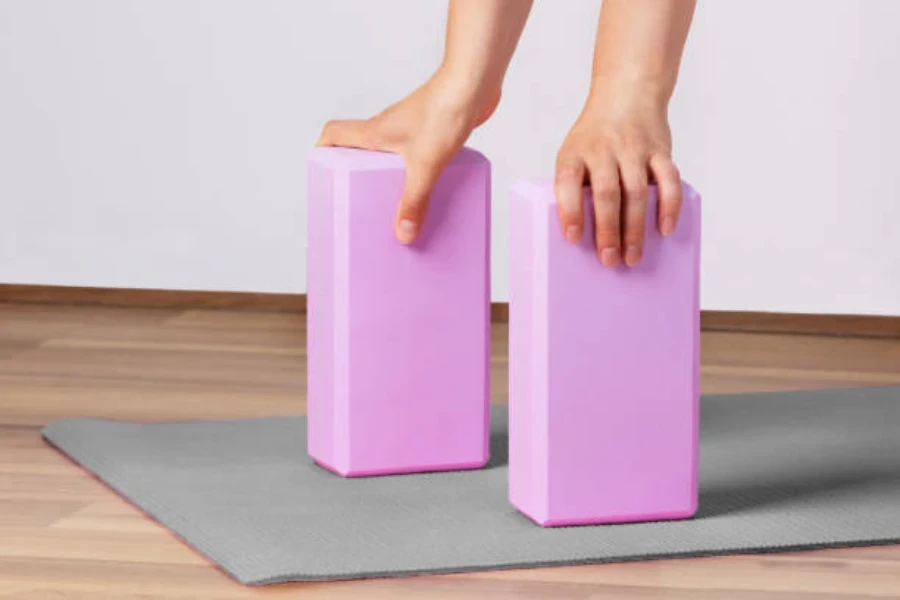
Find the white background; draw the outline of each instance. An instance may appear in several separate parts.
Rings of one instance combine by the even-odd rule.
[[[305,290],[305,155],[327,118],[365,116],[398,99],[428,75],[441,54],[445,2],[417,0],[0,0],[0,282],[96,286],[282,292]],[[701,0],[672,109],[677,158],[684,175],[705,194],[702,305],[707,309],[835,313],[900,314],[900,3],[893,0]],[[538,1],[509,75],[499,114],[470,141],[494,162],[494,300],[506,300],[507,189],[517,176],[550,175],[557,147],[582,104],[587,84],[598,0]]]

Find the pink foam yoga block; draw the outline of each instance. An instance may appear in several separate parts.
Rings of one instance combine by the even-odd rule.
[[[401,157],[392,154],[340,148],[316,148],[309,159],[308,232],[308,452],[317,463],[345,477],[483,467],[488,457],[489,411],[489,251],[490,165],[485,156],[466,148],[449,163],[432,192],[427,220],[416,243],[405,247],[394,237],[394,214],[404,186],[405,170]]]
[[[510,211],[510,425],[509,489],[511,504],[540,525],[551,526],[689,518],[696,512],[699,392],[699,277],[700,197],[685,184],[683,208],[675,232],[665,239],[656,229],[657,191],[651,188],[647,217],[645,255],[637,267],[604,268],[596,256],[589,191],[585,192],[585,236],[578,246],[566,241],[561,232],[551,184],[523,180],[512,187]]]

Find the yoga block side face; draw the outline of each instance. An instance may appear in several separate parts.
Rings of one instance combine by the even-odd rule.
[[[481,154],[465,148],[445,169],[431,196],[428,217],[418,240],[408,247],[394,239],[394,217],[406,173],[401,158],[390,154],[335,148],[315,150],[310,160],[308,303],[309,335],[309,453],[319,464],[342,475],[355,476],[478,468],[488,459],[490,302],[489,273],[490,164]]]
[[[644,257],[638,267],[607,269],[600,264],[595,251],[591,203],[586,190],[585,235],[579,246],[566,242],[560,230],[551,185],[524,181],[513,187],[511,213],[526,213],[531,226],[511,230],[511,257],[526,262],[513,267],[510,303],[510,499],[517,508],[542,526],[648,521],[687,518],[696,512],[699,427],[699,298],[700,196],[685,183],[684,203],[675,233],[664,238],[656,228],[657,194],[652,187],[648,206]]]

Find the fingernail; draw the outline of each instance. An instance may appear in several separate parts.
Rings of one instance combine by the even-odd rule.
[[[566,238],[569,242],[576,243],[580,240],[581,236],[581,229],[576,225],[571,225],[566,228]]]
[[[414,241],[418,228],[416,223],[408,219],[400,220],[399,227],[399,238],[402,243],[410,243]]]
[[[626,251],[625,258],[625,262],[629,267],[633,266],[639,262],[641,257],[641,249],[634,245],[629,245]]]
[[[619,253],[617,248],[612,247],[606,248],[601,252],[601,261],[605,266],[609,267],[613,267],[617,264],[618,260],[618,255]]]
[[[674,224],[675,226],[674,219],[670,216],[666,216],[663,220],[661,227],[661,231],[663,235],[670,235],[674,230]]]

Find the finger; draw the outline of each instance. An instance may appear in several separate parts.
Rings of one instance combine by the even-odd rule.
[[[356,148],[369,149],[367,130],[368,121],[364,120],[337,120],[335,121],[330,121],[324,126],[317,144],[319,146],[329,146],[352,147]]]
[[[613,267],[618,264],[620,257],[620,215],[621,191],[617,166],[612,156],[606,155],[590,158],[586,161],[589,169],[594,209],[596,250],[601,261],[606,267]]]
[[[580,156],[573,154],[561,154],[557,158],[556,172],[554,188],[559,220],[565,237],[569,242],[576,243],[580,241],[583,231],[583,208],[582,201],[586,167]]]
[[[664,154],[656,154],[649,160],[649,168],[657,184],[659,197],[658,225],[660,231],[664,236],[672,233],[676,227],[682,203],[682,186],[679,171],[670,157]]]
[[[397,208],[395,223],[395,234],[400,243],[411,244],[416,240],[422,230],[428,210],[429,201],[432,189],[443,168],[443,162],[435,160],[420,160],[414,162],[407,160],[406,176],[403,193]]]
[[[643,254],[648,196],[648,180],[646,159],[636,156],[621,160],[619,167],[623,191],[623,222],[624,230],[623,234],[624,262],[630,267],[635,266],[640,260]]]

